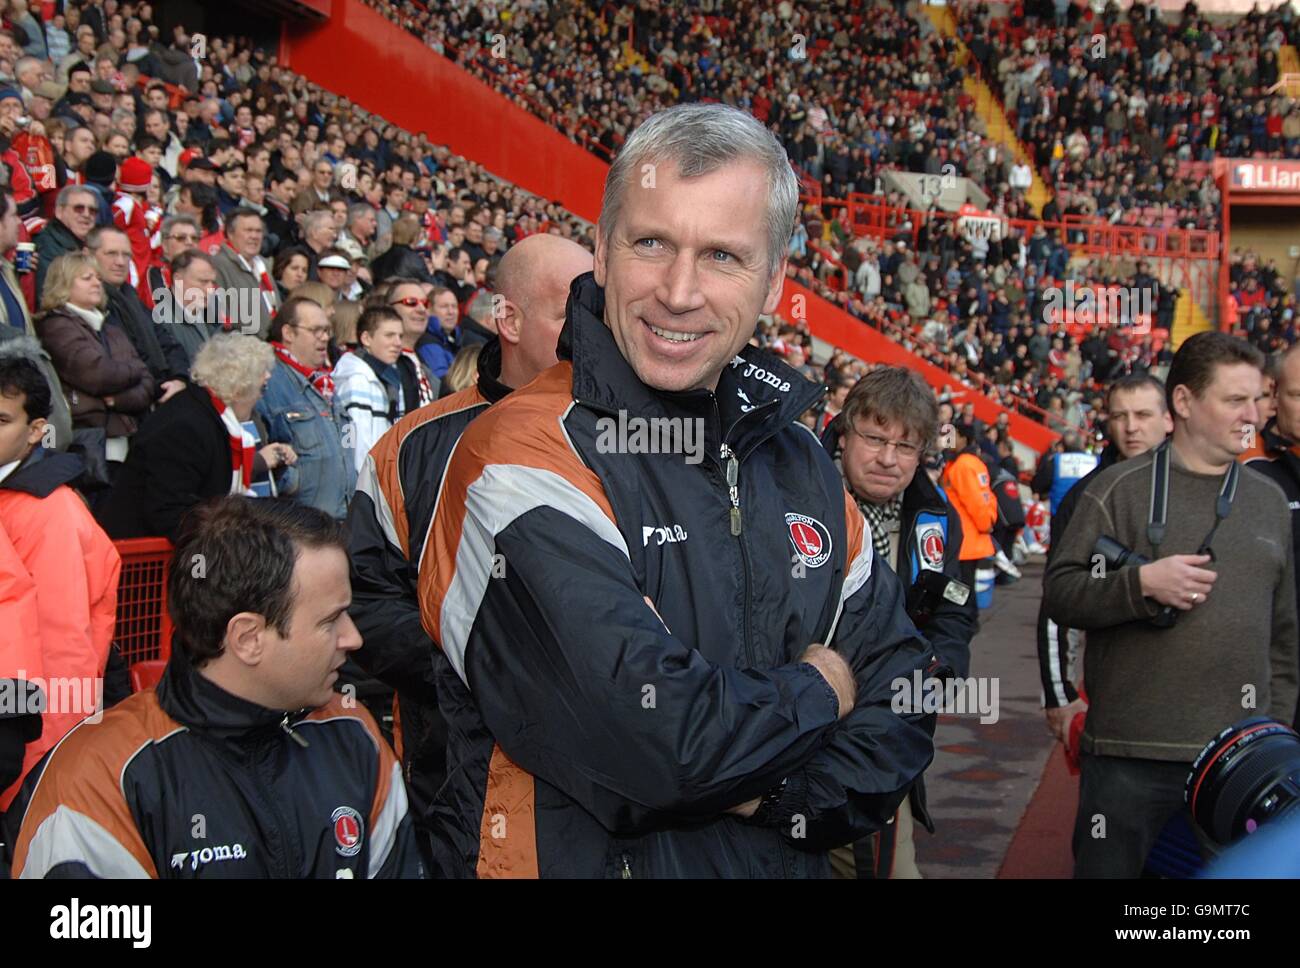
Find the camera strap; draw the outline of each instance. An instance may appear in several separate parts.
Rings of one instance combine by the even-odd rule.
[[[1152,464],[1150,501],[1147,530],[1148,539],[1153,547],[1153,558],[1158,557],[1158,549],[1165,536],[1168,510],[1168,498],[1170,475],[1171,439],[1167,439],[1155,450]],[[1239,464],[1234,459],[1225,473],[1216,502],[1215,521],[1197,553],[1205,554],[1220,524],[1229,515],[1236,493],[1240,472]]]

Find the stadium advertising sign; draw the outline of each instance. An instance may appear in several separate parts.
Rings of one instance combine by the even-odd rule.
[[[1231,161],[1230,181],[1231,189],[1235,192],[1248,192],[1252,191],[1300,193],[1300,163],[1292,162],[1260,160]]]

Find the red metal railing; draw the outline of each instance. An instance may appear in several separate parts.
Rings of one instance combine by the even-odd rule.
[[[165,538],[122,539],[114,543],[122,561],[118,590],[117,614],[114,641],[129,669],[143,662],[166,661],[170,654],[172,626],[167,604],[167,573],[173,550],[171,543]]]

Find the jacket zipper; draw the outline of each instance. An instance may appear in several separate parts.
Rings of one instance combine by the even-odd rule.
[[[721,444],[720,457],[725,473],[725,477],[730,503],[730,532],[737,540],[741,558],[744,587],[743,612],[743,629],[745,652],[750,668],[755,668],[757,664],[753,646],[750,615],[752,591],[751,586],[750,565],[743,535],[743,523],[738,491],[739,461],[736,454],[726,442]]]
[[[280,727],[286,734],[303,748],[309,748],[310,743],[302,736],[294,732],[289,722],[289,714],[286,712],[280,723]]]
[[[621,878],[626,880],[632,878],[632,873],[630,867],[630,859],[628,854],[625,851],[621,856],[622,865]]]

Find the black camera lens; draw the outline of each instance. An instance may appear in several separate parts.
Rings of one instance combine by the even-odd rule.
[[[1291,812],[1300,804],[1300,736],[1290,726],[1266,717],[1253,717],[1222,730],[1196,757],[1185,785],[1185,798],[1195,822],[1215,843],[1227,845],[1267,823]]]

